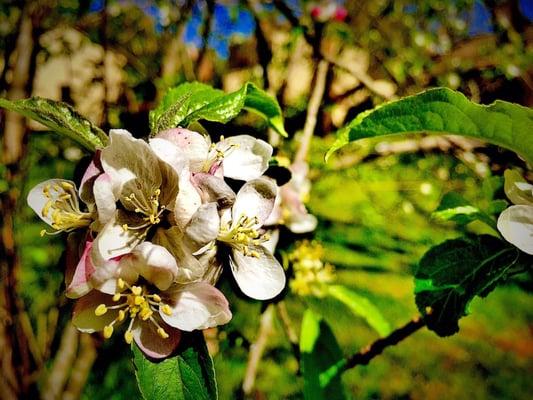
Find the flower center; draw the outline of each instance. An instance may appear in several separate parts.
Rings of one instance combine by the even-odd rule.
[[[166,208],[164,205],[160,205],[159,198],[161,191],[160,189],[156,189],[148,199],[138,197],[133,193],[123,199],[135,207],[134,212],[142,215],[142,223],[133,227],[125,223],[122,227],[124,231],[133,230],[145,230],[140,236],[146,236],[148,227],[159,224],[161,221],[160,217]]]
[[[104,327],[103,334],[106,339],[111,337],[113,333],[115,324],[129,318],[130,322],[124,336],[125,341],[129,344],[133,341],[132,327],[134,322],[137,318],[142,321],[146,321],[154,325],[159,336],[164,339],[168,339],[169,335],[153,316],[154,312],[162,312],[167,315],[172,315],[172,310],[169,305],[164,303],[158,294],[150,294],[145,286],[131,286],[119,277],[118,282],[118,289],[125,291],[115,294],[112,299],[116,304],[112,305],[100,304],[95,310],[95,316],[101,316],[105,314],[110,310],[118,310],[118,315],[112,322]]]
[[[242,252],[245,256],[249,256],[259,258],[259,253],[254,250],[250,250],[249,246],[253,245],[256,246],[268,240],[269,240],[269,235],[265,233],[262,237],[257,229],[259,222],[257,217],[250,218],[250,217],[243,215],[232,225],[226,224],[221,227],[219,234],[217,238],[219,241],[227,243]]]
[[[77,194],[73,185],[67,182],[63,181],[58,184],[48,184],[43,187],[43,194],[48,199],[41,212],[43,218],[51,218],[51,226],[59,232],[69,232],[75,229],[88,226],[93,222],[93,217],[92,213],[84,212],[80,211]],[[41,236],[51,233],[45,230],[41,230]]]
[[[211,144],[208,155],[203,167],[203,172],[207,173],[211,173],[213,168],[217,168],[223,160],[225,156],[239,146],[239,144],[221,144],[224,140],[224,136],[220,136],[220,142]]]

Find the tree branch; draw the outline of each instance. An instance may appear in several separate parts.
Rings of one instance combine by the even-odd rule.
[[[350,369],[358,365],[366,365],[374,358],[382,353],[387,347],[395,345],[419,330],[427,324],[422,317],[417,316],[405,325],[392,332],[387,336],[379,339],[363,349],[359,352],[347,358],[344,370]]]
[[[273,304],[267,306],[261,317],[259,329],[257,338],[250,348],[249,356],[242,387],[243,393],[249,396],[252,392],[257,374],[258,366],[273,328]]]
[[[307,115],[299,148],[296,154],[294,161],[295,163],[300,162],[305,162],[309,150],[310,144],[316,125],[318,112],[325,92],[326,78],[329,66],[328,62],[322,59],[318,64],[315,74],[315,84],[309,101]]]

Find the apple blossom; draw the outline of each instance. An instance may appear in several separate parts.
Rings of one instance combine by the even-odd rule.
[[[500,214],[497,224],[498,229],[504,238],[509,242],[528,254],[533,255],[533,185],[526,182],[517,171],[509,170],[505,170],[505,184],[504,188],[507,196],[515,205],[510,206]]]

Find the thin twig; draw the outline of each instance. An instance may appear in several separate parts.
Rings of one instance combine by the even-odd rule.
[[[313,90],[309,101],[306,119],[300,143],[300,146],[296,154],[294,161],[295,163],[300,162],[305,162],[307,157],[311,141],[317,122],[317,115],[325,92],[326,78],[329,66],[328,62],[322,59],[318,64],[315,75],[315,81]]]
[[[42,397],[43,400],[52,400],[59,399],[72,368],[72,366],[75,360],[77,351],[79,334],[76,328],[69,321],[63,332],[59,348],[57,352],[53,365],[43,390]]]
[[[255,383],[258,367],[269,338],[273,328],[273,305],[269,305],[262,314],[257,338],[254,344],[251,345],[246,369],[242,387],[243,393],[247,396],[251,394]]]
[[[206,0],[207,8],[207,14],[201,36],[202,38],[202,45],[197,61],[197,69],[196,74],[198,77],[202,64],[207,52],[208,42],[211,31],[212,20],[214,12],[215,4],[214,0]]]
[[[366,365],[375,357],[381,354],[387,347],[395,345],[419,330],[427,324],[422,317],[417,316],[401,328],[396,329],[387,336],[379,339],[355,354],[347,358],[344,370],[350,369],[358,365]]]
[[[291,345],[292,350],[297,360],[300,358],[300,353],[298,336],[294,328],[291,320],[287,310],[285,302],[282,300],[276,304],[276,306],[278,313],[277,313],[282,323],[284,330]]]
[[[79,399],[87,380],[92,367],[96,358],[97,354],[93,337],[88,334],[80,334],[80,348],[79,353],[72,368],[72,372],[67,386],[61,398],[64,400],[72,400]]]

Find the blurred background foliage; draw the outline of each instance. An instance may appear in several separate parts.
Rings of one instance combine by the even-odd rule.
[[[484,104],[499,98],[529,106],[533,105],[533,5],[530,0],[397,0],[320,2],[300,1],[233,1],[51,0],[25,1],[4,0],[0,5],[0,88],[2,97],[37,95],[70,102],[80,112],[102,127],[124,127],[140,137],[148,133],[148,112],[169,87],[185,81],[199,80],[231,92],[250,79],[278,98],[285,115],[289,140],[270,139],[281,155],[292,159],[304,124],[309,97],[315,83],[317,59],[324,58],[331,62],[309,157],[311,188],[307,206],[320,222],[315,233],[298,237],[282,231],[280,248],[288,266],[295,239],[316,239],[322,264],[333,266],[324,282],[341,284],[370,299],[394,329],[416,314],[411,271],[427,248],[466,231],[483,232],[486,228],[475,223],[462,227],[430,219],[444,193],[455,191],[483,209],[494,198],[503,198],[501,175],[507,166],[525,166],[515,155],[468,139],[414,136],[408,139],[364,140],[341,151],[326,165],[322,156],[333,142],[335,130],[364,110],[386,101],[435,86],[449,86]],[[14,216],[18,292],[23,310],[19,325],[29,341],[29,380],[43,398],[125,399],[139,398],[128,348],[117,337],[108,341],[77,335],[68,324],[70,305],[62,293],[64,237],[38,235],[43,227],[24,202],[27,191],[37,182],[54,177],[76,178],[88,157],[71,142],[31,124],[20,142],[22,154],[15,163],[4,162],[1,167],[0,195],[14,194],[19,200],[11,209],[2,202],[3,217]],[[348,371],[342,378],[352,398],[383,399],[528,399],[533,391],[533,287],[531,277],[521,277],[497,289],[486,299],[473,301],[471,315],[461,321],[461,333],[443,340],[425,329],[365,366]],[[376,332],[341,303],[317,290],[302,296],[292,281],[285,293],[284,309],[271,315],[264,313],[265,305],[236,295],[227,276],[220,285],[230,301],[234,316],[229,325],[205,333],[215,363],[221,399],[241,398],[250,346],[257,340],[260,327],[268,322],[267,341],[250,397],[258,399],[300,398],[303,386],[287,327],[298,335],[303,310],[311,307],[329,322],[345,354],[350,354],[378,338]],[[244,115],[227,125],[204,124],[211,135],[249,133],[268,139],[267,127],[253,115]],[[19,79],[23,43],[32,43],[27,59],[27,79]],[[3,136],[3,153],[13,152],[6,129]],[[331,15],[312,10],[331,10]]]

